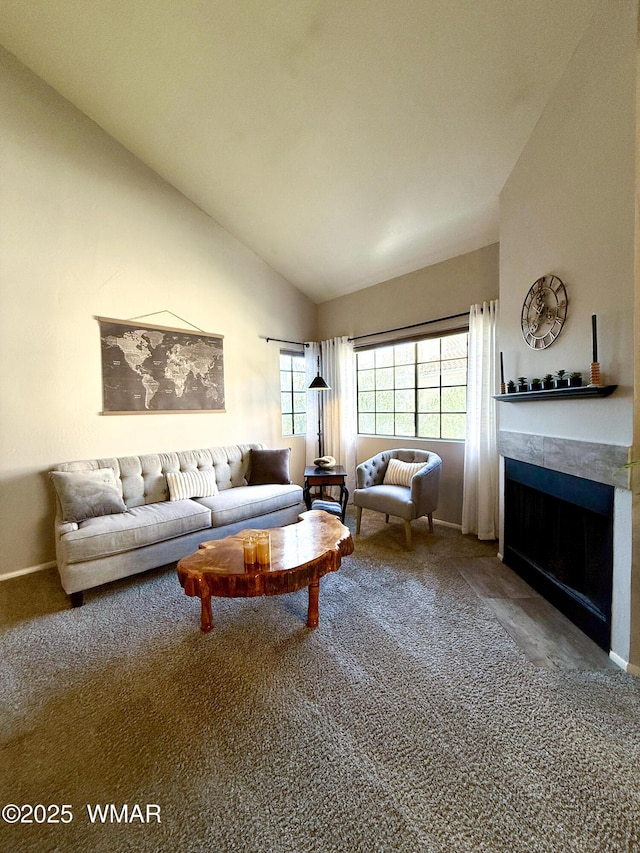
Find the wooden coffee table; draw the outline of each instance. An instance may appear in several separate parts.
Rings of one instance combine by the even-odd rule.
[[[271,561],[269,565],[245,567],[243,551],[243,539],[250,534],[263,531],[248,529],[226,538],[202,543],[198,551],[180,560],[177,567],[179,581],[187,595],[201,598],[201,630],[208,633],[212,628],[211,596],[226,597],[248,597],[289,593],[308,586],[309,594],[307,627],[316,628],[319,620],[318,606],[320,578],[329,572],[338,570],[343,556],[351,554],[354,548],[350,531],[338,518],[321,510],[314,510],[301,513],[298,523],[269,530],[271,542]]]

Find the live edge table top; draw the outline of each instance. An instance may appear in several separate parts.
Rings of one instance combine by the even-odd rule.
[[[343,556],[351,554],[354,548],[350,531],[338,518],[321,510],[312,510],[300,514],[298,523],[282,527],[269,529],[271,544],[271,560],[268,566],[254,565],[246,567],[244,563],[243,540],[249,533],[265,532],[248,528],[223,539],[203,542],[198,551],[180,560],[177,567],[179,580],[186,594],[201,598],[201,628],[204,633],[212,629],[211,596],[224,597],[249,597],[293,592],[305,587],[309,587],[309,603],[307,625],[312,628],[318,626],[318,602],[320,578],[329,572],[338,570]]]

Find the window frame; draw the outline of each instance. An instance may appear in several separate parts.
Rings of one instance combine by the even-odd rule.
[[[279,354],[280,404],[281,426],[281,433],[283,437],[302,436],[306,435],[307,430],[306,369],[305,352],[291,349],[280,349]],[[304,395],[304,411],[296,410],[296,395]],[[304,416],[304,429],[296,430],[296,416]],[[296,388],[294,379],[295,375],[303,375],[303,388]],[[290,395],[290,411],[284,412],[283,400],[285,395]],[[289,374],[290,380],[290,388],[283,388],[283,374]],[[282,366],[282,357],[291,358],[291,367],[287,369]],[[288,416],[291,420],[291,432],[286,432],[284,428],[284,421]],[[302,361],[302,370],[293,370],[293,359]]]
[[[454,328],[408,338],[389,340],[361,346],[355,349],[356,363],[357,431],[362,437],[396,438],[400,439],[465,442],[464,430],[468,408],[469,325]],[[450,337],[465,335],[464,356],[443,357],[443,341]],[[464,361],[464,382],[443,382],[443,363],[450,362],[453,370],[456,362]],[[449,415],[463,417],[462,435],[443,435],[443,421]],[[438,359],[420,360],[419,344],[430,341],[438,341]],[[456,400],[443,408],[443,396],[455,397],[455,392],[447,395],[447,389],[464,389],[464,408],[449,408]],[[433,384],[420,377],[420,365],[438,364],[438,382]],[[391,360],[389,366],[377,365],[377,352],[391,349]],[[360,355],[372,351],[374,355],[373,366],[360,369]],[[431,414],[438,417],[437,435],[423,427]],[[413,357],[408,361],[397,360],[397,354],[409,345],[413,345]],[[430,410],[426,404],[430,392],[437,389],[437,410]],[[379,424],[382,415],[391,418],[392,431],[380,431]],[[373,431],[363,431],[362,415],[373,416]],[[363,388],[361,383],[365,370],[372,371],[374,382]],[[372,394],[373,404],[362,410],[363,394]],[[390,393],[392,408],[380,410],[380,400],[387,399]],[[384,374],[385,387],[378,387],[378,371],[390,371]],[[398,380],[402,367],[406,367],[404,380]],[[408,382],[412,367],[413,371],[412,383]],[[398,403],[404,395],[405,401],[404,406]],[[406,428],[398,427],[403,419]],[[444,432],[461,432],[450,428]],[[407,425],[412,421],[412,432]]]

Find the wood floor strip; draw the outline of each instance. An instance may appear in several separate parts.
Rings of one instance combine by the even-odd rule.
[[[551,669],[579,669],[602,670],[617,669],[607,654],[557,609],[526,583],[514,572],[497,559],[484,557],[470,560],[460,567],[460,572],[474,592],[489,606],[499,622],[520,649],[535,666]]]
[[[511,599],[528,598],[536,594],[532,588],[514,572],[496,558],[483,557],[469,560],[467,564],[460,568],[461,574],[480,598],[507,598]]]

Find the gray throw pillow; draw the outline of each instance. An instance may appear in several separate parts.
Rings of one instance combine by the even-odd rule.
[[[250,469],[248,481],[248,485],[277,484],[290,484],[289,464],[290,460],[290,448],[284,449],[252,449],[250,459]]]
[[[127,508],[123,500],[119,484],[112,468],[68,472],[56,471],[50,472],[50,477],[54,485],[61,506],[63,522],[80,522],[89,518],[118,513],[126,512]]]

